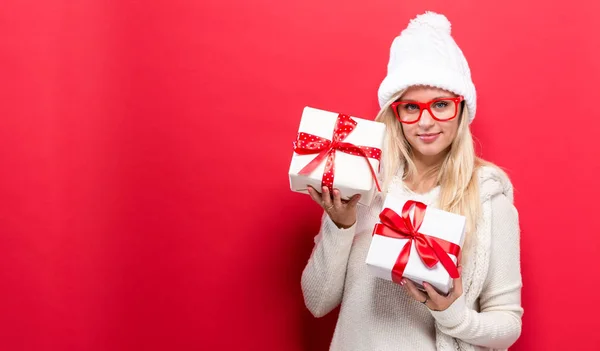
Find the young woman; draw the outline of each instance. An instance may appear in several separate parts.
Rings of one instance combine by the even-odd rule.
[[[475,154],[470,127],[476,113],[476,94],[467,61],[450,34],[450,22],[442,15],[428,12],[413,19],[392,44],[387,74],[379,89],[380,111],[375,119],[387,126],[381,173],[384,191],[367,207],[357,205],[358,195],[347,201],[341,201],[339,190],[309,189],[312,198],[325,210],[320,231],[315,238],[315,246],[302,275],[302,288],[307,308],[318,318],[342,304],[330,350],[459,350],[506,349],[516,341],[521,332],[521,286],[518,212],[513,205],[512,186],[505,173],[495,166],[478,158]],[[467,216],[467,231],[459,266],[461,277],[455,280],[453,290],[446,296],[440,295],[429,285],[425,284],[426,293],[418,289],[411,281],[404,279],[401,284],[374,277],[367,269],[365,261],[374,228],[386,194],[407,196],[431,206]],[[497,108],[503,108],[503,101],[498,101]]]

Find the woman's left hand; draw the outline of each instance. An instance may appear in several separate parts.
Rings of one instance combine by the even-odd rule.
[[[453,280],[453,287],[447,296],[440,295],[429,283],[423,283],[425,289],[427,293],[420,291],[413,282],[412,283],[409,279],[403,278],[400,284],[404,287],[408,294],[416,300],[426,305],[430,309],[436,311],[444,311],[456,300],[463,294],[462,277],[462,267],[458,266],[459,278]]]

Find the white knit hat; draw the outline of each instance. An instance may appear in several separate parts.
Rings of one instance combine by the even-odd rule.
[[[440,88],[464,96],[469,114],[469,123],[474,120],[476,109],[476,91],[472,81],[469,66],[461,50],[451,36],[451,25],[447,18],[443,15],[431,12],[427,12],[411,20],[407,28],[403,30],[399,36],[395,38],[391,46],[390,55],[386,76],[379,87],[378,96],[380,107],[384,106],[395,93],[414,85],[425,85]]]

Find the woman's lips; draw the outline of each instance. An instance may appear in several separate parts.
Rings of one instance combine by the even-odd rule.
[[[441,133],[441,132],[439,133],[434,133],[418,134],[419,139],[424,142],[426,143],[430,143],[435,141],[439,136]]]

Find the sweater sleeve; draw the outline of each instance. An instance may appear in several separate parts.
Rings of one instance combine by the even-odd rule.
[[[447,309],[443,311],[431,311],[441,331],[446,334],[472,344],[497,349],[507,349],[517,340],[521,332],[523,310],[521,306],[521,292],[522,282],[520,268],[520,235],[518,213],[516,209],[505,195],[497,195],[492,200],[492,239],[488,275],[479,297],[480,313],[466,306],[464,295],[460,297]]]
[[[357,221],[352,227],[345,229],[338,228],[325,212],[323,215],[320,230],[314,240],[315,246],[302,274],[301,283],[305,304],[311,313],[316,317],[321,317],[326,315],[341,303],[348,261],[354,237],[357,233],[365,228],[366,217],[369,207],[358,205]]]

